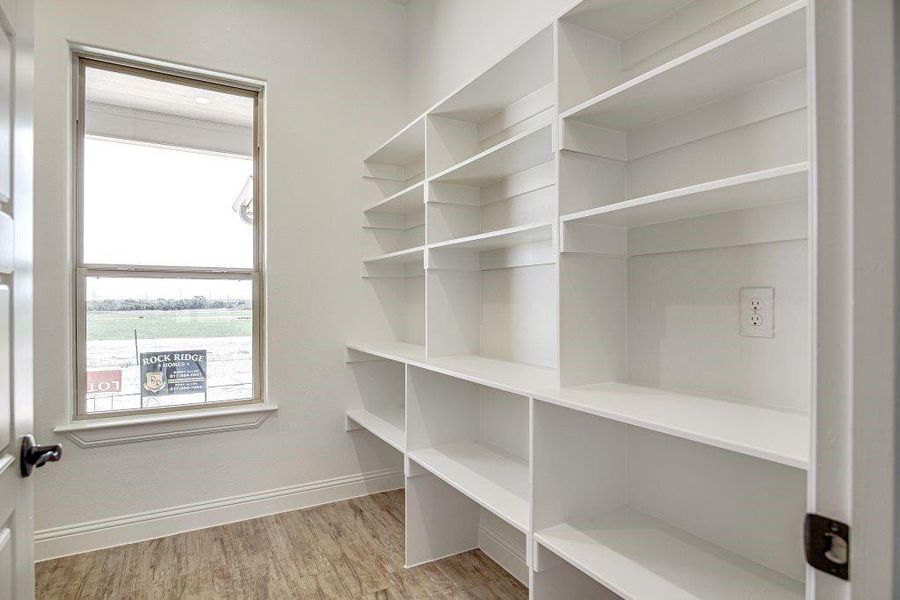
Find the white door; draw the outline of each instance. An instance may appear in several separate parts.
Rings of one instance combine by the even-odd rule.
[[[31,433],[33,418],[32,333],[32,260],[33,252],[32,229],[32,141],[33,135],[32,112],[32,0],[0,0],[0,600],[32,598],[34,593],[32,478],[22,477],[21,442]],[[50,452],[42,461],[58,458],[59,454]]]

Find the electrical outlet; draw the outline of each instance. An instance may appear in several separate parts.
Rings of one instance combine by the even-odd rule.
[[[753,288],[740,288],[740,332],[741,336],[774,338],[774,288],[769,287]]]

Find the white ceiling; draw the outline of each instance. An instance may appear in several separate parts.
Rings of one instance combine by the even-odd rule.
[[[203,121],[250,127],[253,122],[253,101],[249,97],[207,90],[202,88],[135,76],[119,72],[88,67],[85,76],[85,100],[89,102],[142,110],[168,115],[173,115]]]

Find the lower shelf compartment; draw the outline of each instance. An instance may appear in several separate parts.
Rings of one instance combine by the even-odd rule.
[[[620,596],[627,599],[712,600],[763,598],[770,600],[798,600],[804,598],[804,584],[630,508],[623,507],[593,518],[558,525],[535,532],[534,537],[538,543]]]
[[[346,418],[401,452],[405,452],[405,409],[401,407],[386,407],[378,409],[358,410],[347,411]],[[347,429],[351,429],[349,422]]]
[[[529,469],[526,461],[476,442],[460,442],[409,452],[409,458],[416,463],[522,532],[527,533],[529,528]]]

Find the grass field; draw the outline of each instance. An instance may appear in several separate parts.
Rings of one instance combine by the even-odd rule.
[[[250,310],[213,309],[209,310],[88,312],[87,317],[87,341],[114,340],[133,340],[135,329],[139,339],[175,338],[192,337],[202,338],[248,336],[252,335],[252,314]]]

